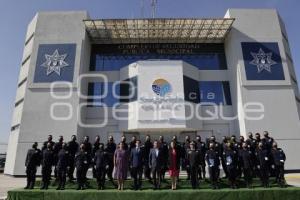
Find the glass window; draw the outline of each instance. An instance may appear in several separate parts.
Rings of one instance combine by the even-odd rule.
[[[228,81],[201,81],[199,82],[200,98],[200,102],[203,103],[214,103],[218,105],[220,104],[227,105],[232,105],[230,90],[229,83]]]
[[[117,84],[115,85],[116,89],[116,92],[118,96],[115,97],[113,94],[113,82],[108,82],[108,88],[107,95],[104,97],[100,99],[101,98],[94,98],[88,99],[88,103],[89,101],[92,105],[89,106],[101,106],[100,103],[106,104],[108,107],[112,107],[115,104],[119,102],[119,101],[118,97],[120,93],[120,89],[119,84]],[[90,82],[88,85],[88,95],[91,96],[99,96],[104,94],[104,83],[102,82]]]

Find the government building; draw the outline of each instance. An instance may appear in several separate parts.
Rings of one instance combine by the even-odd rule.
[[[168,142],[174,134],[181,142],[188,134],[193,140],[197,134],[204,138],[214,135],[220,141],[222,136],[241,135],[247,137],[247,132],[260,133],[267,131],[287,153],[286,170],[300,170],[300,163],[297,154],[300,150],[300,125],[299,120],[300,98],[289,42],[284,23],[275,9],[229,9],[223,18],[164,18],[142,19],[91,19],[86,11],[56,12],[38,12],[28,26],[21,63],[8,147],[5,174],[18,176],[25,174],[24,164],[27,150],[37,141],[40,149],[48,135],[52,133],[55,143],[61,134],[68,142],[74,133],[80,143],[84,136],[89,136],[92,143],[96,135],[100,135],[102,142],[106,143],[107,137],[111,134],[118,143],[122,134],[129,140],[133,134],[143,141],[148,133],[154,140],[163,135]]]

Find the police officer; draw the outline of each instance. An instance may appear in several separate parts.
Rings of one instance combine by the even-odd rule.
[[[209,138],[209,142],[208,145],[210,145],[210,143],[213,143],[214,149],[214,151],[216,151],[218,156],[220,157],[218,158],[222,158],[221,145],[220,143],[216,141],[216,137],[213,135]],[[217,174],[218,172],[217,176],[219,180],[220,175],[220,171],[218,167]]]
[[[252,180],[252,172],[254,163],[253,162],[253,155],[252,151],[249,149],[247,144],[243,142],[241,151],[239,153],[240,160],[244,177],[245,183],[246,181],[246,186],[249,188],[251,188]]]
[[[150,177],[151,169],[149,167],[149,157],[150,149],[153,148],[153,143],[151,141],[150,135],[146,135],[146,137],[145,142],[143,146],[144,150],[144,177],[150,181],[151,181],[151,175]]]
[[[202,136],[198,135],[196,137],[196,148],[198,151],[200,155],[200,167],[198,169],[198,173],[197,175],[199,179],[202,179],[202,177],[205,181],[206,173],[206,165],[205,161],[206,147],[205,143],[201,141],[201,137]]]
[[[187,163],[187,168],[189,169],[191,182],[192,188],[195,189],[197,188],[199,184],[198,177],[198,173],[200,165],[201,155],[199,151],[200,150],[196,150],[195,145],[196,145],[194,141],[193,141],[189,143],[191,144],[190,145],[189,149],[187,149],[186,157]]]
[[[257,163],[257,167],[260,173],[260,177],[263,187],[267,188],[268,186],[269,188],[269,168],[268,163],[269,159],[269,155],[267,150],[263,148],[263,144],[261,141],[258,146],[257,153],[256,151]]]
[[[208,164],[209,173],[212,189],[219,189],[218,178],[219,180],[219,166],[220,164],[219,155],[218,151],[215,150],[215,146],[214,143],[210,143],[209,145],[209,149],[206,153],[206,156],[205,156],[207,164]]]
[[[257,149],[260,142],[261,142],[261,138],[260,133],[257,132],[255,135],[255,139],[256,147]]]
[[[249,132],[248,135],[248,140],[247,138],[246,143],[248,147],[248,148],[251,152],[251,156],[252,168],[252,176],[256,176],[256,173],[253,173],[257,171],[255,163],[256,163],[256,159],[255,155],[256,149],[256,141],[253,137],[253,136],[252,132]]]
[[[129,148],[128,144],[126,143],[126,139],[125,135],[122,135],[121,140],[122,144],[123,142],[124,150],[126,150],[126,152]]]
[[[221,150],[221,155],[223,155],[224,152],[227,147],[227,144],[229,140],[227,140],[229,139],[225,136],[222,137]],[[225,161],[224,156],[221,157],[221,164],[225,174],[225,177],[223,178],[228,178],[228,173],[226,165],[226,159]]]
[[[96,177],[98,186],[98,190],[103,190],[105,185],[105,177],[106,173],[109,168],[109,153],[105,151],[104,150],[104,146],[101,142],[99,145],[99,148],[95,153],[93,160],[94,160]]]
[[[236,175],[237,167],[237,158],[238,156],[237,151],[232,148],[232,143],[228,142],[226,147],[223,153],[223,156],[225,161],[228,174],[228,179],[230,183],[231,188],[233,189],[237,189],[236,179],[237,173]]]
[[[51,141],[53,140],[53,136],[52,135],[48,135],[48,137],[47,142],[46,140],[43,144],[42,150],[47,149],[47,144],[50,143],[51,145],[51,147],[53,150],[55,142]]]
[[[114,155],[116,148],[116,142],[115,144],[114,139],[112,135],[111,134],[108,138],[108,143],[107,141],[105,152],[107,152],[108,156],[107,155],[108,159],[108,165],[109,167],[107,171],[107,176],[108,178],[116,188],[118,186],[114,183],[112,175],[114,166]]]
[[[77,181],[78,185],[77,190],[83,190],[85,189],[86,175],[86,169],[87,169],[89,164],[88,163],[88,158],[89,160],[87,153],[85,149],[85,145],[83,144],[81,144],[80,147],[80,151],[76,153],[75,160],[76,173]]]
[[[270,138],[268,131],[264,131],[263,134],[264,136],[261,141],[263,144],[263,148],[267,150],[270,155],[271,155],[272,145],[273,145],[274,140],[271,136]],[[276,172],[275,171],[273,158],[274,157],[270,156],[270,158],[268,162],[268,164],[270,176],[274,177],[276,176]]]
[[[23,189],[33,189],[35,184],[37,167],[40,165],[41,153],[41,152],[37,147],[38,145],[36,141],[32,146],[32,148],[28,150],[27,155],[25,160],[26,172],[27,180],[27,184],[25,188]]]
[[[286,187],[284,175],[284,165],[286,158],[284,151],[280,148],[279,149],[276,142],[274,142],[273,145],[273,147],[271,151],[271,154],[273,158],[275,167],[275,174],[276,180],[280,187]]]
[[[185,136],[185,141],[182,145],[182,150],[181,154],[182,160],[181,164],[182,170],[186,170],[187,174],[187,180],[190,180],[191,176],[190,178],[190,168],[186,167],[188,162],[186,155],[190,147],[190,141],[191,143],[190,136],[186,135],[188,136]]]
[[[63,139],[64,141],[63,136],[59,136],[58,142],[54,144],[53,150],[54,154],[54,167],[55,165],[54,172],[55,182],[57,182],[58,181],[57,168],[58,154],[61,149],[62,149],[63,141]]]
[[[95,152],[99,149],[100,143],[100,137],[98,134],[95,138],[95,141],[93,145],[92,154],[92,158],[94,158],[95,154]],[[92,168],[93,178],[96,178],[96,173],[94,165],[93,166]]]
[[[42,163],[41,161],[42,169],[42,184],[40,189],[48,189],[48,187],[50,183],[51,175],[52,171],[52,167],[54,164],[54,155],[52,147],[52,145],[50,142],[47,144],[47,148],[42,151]]]
[[[69,165],[69,153],[67,149],[67,144],[65,143],[62,144],[62,149],[60,150],[58,154],[57,166],[58,181],[58,185],[57,190],[64,190],[65,188],[66,179],[67,169]]]
[[[86,166],[85,164],[86,169],[85,167],[85,174],[87,174],[87,172],[91,164],[92,160],[92,145],[89,141],[89,136],[85,136],[82,144],[84,144],[84,150],[86,154],[87,158],[87,162],[88,162]],[[89,184],[87,183],[89,182],[85,181],[86,184]],[[87,178],[85,175],[85,179],[87,180]]]
[[[79,144],[75,141],[77,140],[76,135],[72,135],[71,140],[70,142],[69,140],[67,147],[68,145],[69,157],[69,164],[68,177],[70,182],[72,182],[74,179],[74,175],[73,177],[75,166],[75,156],[79,149]]]

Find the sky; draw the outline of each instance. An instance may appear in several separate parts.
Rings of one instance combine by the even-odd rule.
[[[21,62],[27,25],[38,11],[55,11],[78,10],[87,10],[92,18],[141,18],[141,0],[24,0],[0,0],[0,95],[0,143],[7,143],[10,131],[11,120],[16,92],[18,78]],[[300,51],[300,28],[299,24],[300,14],[299,10],[300,4],[300,0],[158,0],[156,17],[191,17],[195,18],[208,17],[223,17],[228,8],[273,8],[277,9],[285,22],[297,76],[300,77],[300,58],[298,55]],[[151,13],[150,0],[144,0],[144,17],[150,17]]]

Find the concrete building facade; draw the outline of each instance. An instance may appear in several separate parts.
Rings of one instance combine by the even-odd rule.
[[[86,11],[62,12],[39,12],[33,19],[28,26],[20,72],[7,154],[5,174],[16,175],[25,175],[24,163],[27,150],[36,141],[41,145],[51,133],[56,141],[59,135],[63,135],[66,141],[76,134],[80,142],[85,135],[93,138],[99,134],[103,143],[109,135],[113,135],[116,141],[124,134],[128,137],[135,135],[143,140],[146,134],[150,134],[154,139],[163,134],[168,141],[175,134],[182,140],[186,135],[207,137],[214,135],[220,140],[222,136],[241,135],[246,137],[248,132],[261,133],[266,130],[279,144],[287,154],[286,168],[290,170],[300,170],[300,163],[294,153],[300,151],[299,117],[300,99],[295,71],[287,35],[284,24],[276,10],[268,9],[229,9],[223,18],[199,19],[119,19],[93,20]]]

